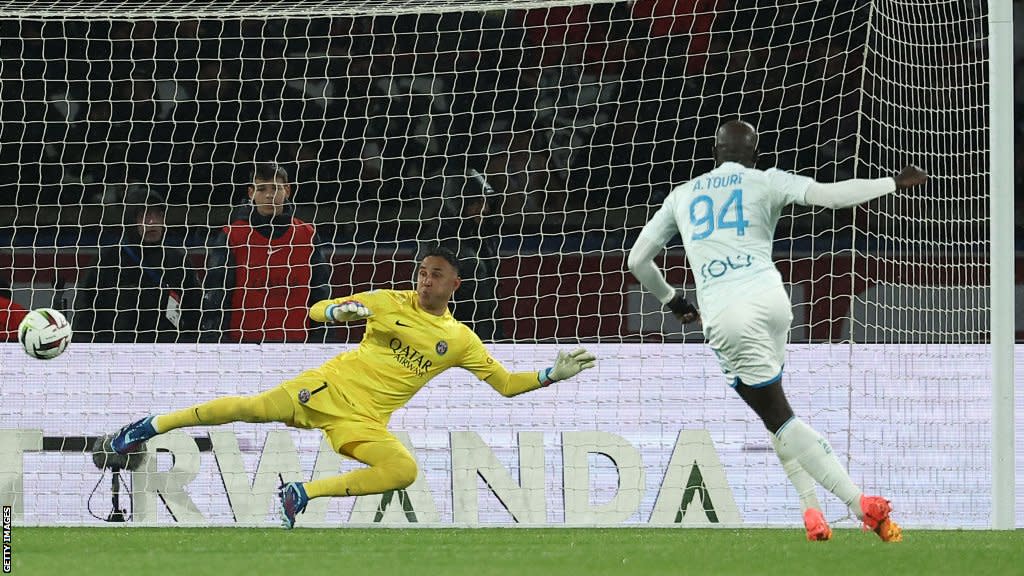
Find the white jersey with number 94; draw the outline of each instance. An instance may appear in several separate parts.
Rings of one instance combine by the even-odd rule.
[[[727,161],[715,169],[677,187],[667,197],[663,205],[643,229],[640,236],[663,247],[677,231],[681,234],[688,261],[696,281],[698,304],[705,322],[714,318],[742,293],[752,294],[782,288],[782,279],[772,260],[772,244],[776,225],[783,208],[790,203],[804,204],[806,191],[815,180],[775,169],[763,171]]]

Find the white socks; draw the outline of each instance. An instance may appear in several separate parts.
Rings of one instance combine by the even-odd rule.
[[[801,494],[801,502],[804,506],[804,489],[797,481],[802,481],[800,473],[796,474],[797,480],[790,472],[790,462],[797,462],[804,472],[841,500],[862,520],[863,514],[860,505],[861,491],[852,480],[833,453],[832,448],[822,436],[797,417],[792,417],[776,434],[775,448],[790,478]]]
[[[770,437],[775,450],[779,457],[785,472],[799,495],[802,513],[811,508],[822,510],[815,491],[816,485],[814,480],[803,468],[795,457],[784,458],[781,443],[775,435],[770,433]]]

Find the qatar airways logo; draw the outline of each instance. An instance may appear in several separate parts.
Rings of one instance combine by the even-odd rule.
[[[392,351],[394,359],[401,365],[417,376],[424,376],[432,365],[432,361],[426,358],[421,352],[410,346],[406,345],[398,338],[390,338],[389,347]]]

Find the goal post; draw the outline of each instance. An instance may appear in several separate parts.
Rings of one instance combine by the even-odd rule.
[[[411,289],[418,255],[428,243],[457,236],[473,255],[464,272],[473,288],[456,299],[496,356],[512,370],[542,369],[563,347],[586,345],[602,359],[587,377],[507,400],[459,370],[434,379],[391,423],[420,465],[418,481],[401,495],[317,503],[300,522],[317,525],[376,523],[618,525],[799,525],[799,506],[760,423],[728,388],[698,329],[681,327],[628,273],[625,254],[673,186],[710,169],[713,132],[724,119],[745,118],[761,131],[760,168],[773,166],[826,181],[891,175],[907,163],[920,163],[931,175],[928,185],[848,210],[787,209],[778,226],[774,255],[794,304],[785,386],[795,411],[823,432],[864,490],[891,497],[906,527],[1024,527],[1024,474],[1014,456],[1022,409],[1014,394],[1015,342],[1012,164],[1012,18],[1008,1],[945,3],[897,0],[755,2],[738,0],[584,2],[571,0],[203,1],[5,2],[0,5],[0,191],[14,202],[0,208],[0,269],[9,270],[12,300],[27,307],[59,307],[76,325],[76,337],[63,357],[44,363],[30,359],[13,343],[0,346],[0,500],[31,524],[100,524],[94,504],[112,493],[85,455],[95,438],[141,416],[219,397],[260,392],[357,344],[363,328],[319,330],[294,340],[268,329],[251,339],[229,321],[205,325],[212,267],[222,229],[248,208],[255,162],[277,162],[287,175],[289,209],[316,228],[315,252],[331,272],[321,287],[334,296],[378,288]],[[353,469],[312,431],[240,424],[180,431],[153,444],[151,459],[127,479],[137,524],[267,524],[276,478],[312,478]],[[173,267],[144,265],[133,250],[150,200],[165,210],[166,241],[197,275],[183,302],[197,324],[166,340],[138,320],[147,313],[163,318],[168,300],[143,300],[137,287]],[[681,244],[672,244],[659,262],[674,285],[693,290]],[[101,272],[118,275],[105,298],[82,299]],[[828,520],[855,525],[844,505],[822,494]],[[80,322],[103,313],[112,319],[99,339]]]
[[[1015,448],[1024,438],[1019,438],[1014,412],[1015,400],[1014,344],[1016,339],[1014,323],[1015,314],[1014,273],[1014,213],[1013,152],[1015,144],[1011,125],[1003,119],[1014,117],[1012,78],[1014,77],[1012,4],[1007,0],[990,0],[988,17],[989,35],[988,48],[989,60],[989,122],[991,161],[990,169],[991,291],[992,296],[991,323],[992,367],[992,502],[993,508],[992,527],[1001,530],[1014,529],[1019,523],[1016,519],[1019,504],[1016,497],[1018,476],[1015,472]]]

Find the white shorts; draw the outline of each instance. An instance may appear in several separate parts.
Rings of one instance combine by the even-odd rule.
[[[704,323],[704,333],[732,387],[736,387],[740,383],[754,387],[764,386],[780,381],[785,360],[785,347],[793,317],[789,298],[782,287],[735,300],[718,316]]]

